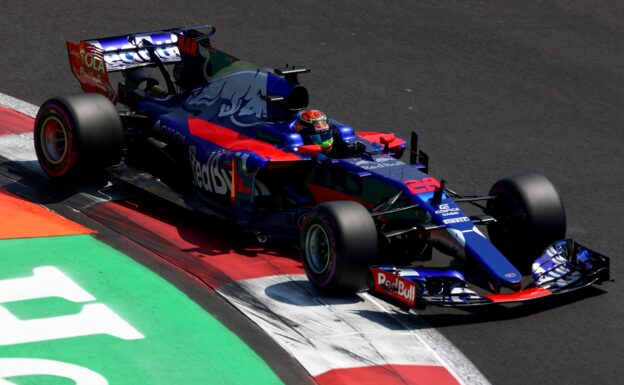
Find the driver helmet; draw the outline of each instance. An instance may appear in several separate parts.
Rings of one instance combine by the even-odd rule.
[[[300,134],[305,144],[312,144],[321,146],[324,151],[330,151],[333,144],[333,139],[332,132],[329,125],[327,115],[318,110],[304,110],[299,114],[295,123],[295,131]]]

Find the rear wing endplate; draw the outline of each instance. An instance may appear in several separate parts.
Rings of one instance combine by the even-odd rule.
[[[91,93],[99,93],[105,96],[115,104],[118,100],[118,96],[110,85],[107,67],[105,62],[104,55],[102,50],[84,41],[78,43],[74,43],[67,41],[66,43],[72,72],[79,81],[84,92]]]

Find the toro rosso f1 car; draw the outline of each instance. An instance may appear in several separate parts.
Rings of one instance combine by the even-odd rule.
[[[265,70],[212,47],[211,40],[216,30],[210,26],[195,26],[67,43],[71,68],[86,93],[54,97],[42,105],[35,122],[34,144],[41,167],[49,177],[61,181],[106,171],[123,180],[173,202],[235,223],[260,238],[299,238],[304,268],[312,285],[321,292],[334,295],[348,295],[367,288],[412,308],[429,304],[457,306],[524,301],[571,291],[609,281],[609,258],[565,238],[566,223],[563,205],[553,185],[543,175],[527,174],[505,178],[495,183],[486,196],[463,196],[450,189],[444,181],[428,175],[428,156],[417,148],[417,135],[412,131],[408,153],[409,164],[400,160],[408,143],[392,134],[357,130],[334,119],[328,121],[334,143],[329,153],[317,144],[306,143],[294,126],[297,116],[308,107],[309,94],[298,78],[310,69],[290,66]],[[430,267],[434,249],[455,258],[451,268]],[[480,215],[468,216],[460,205],[468,203],[481,208]],[[109,74],[118,72],[122,75],[116,90],[111,86]],[[489,239],[477,226],[487,226]]]

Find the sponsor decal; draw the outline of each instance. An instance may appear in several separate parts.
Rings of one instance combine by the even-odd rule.
[[[208,160],[204,163],[197,160],[192,151],[189,151],[189,156],[194,178],[194,182],[195,186],[208,192],[223,195],[231,195],[231,191],[232,171],[220,167],[224,153],[220,152],[216,152],[209,155]],[[259,196],[269,196],[270,192],[264,183],[256,179],[254,182],[254,195]],[[238,182],[235,187],[238,192],[250,194],[251,190]],[[244,164],[249,154],[243,154],[240,159]],[[237,178],[239,182],[241,178]]]
[[[163,136],[175,141],[180,144],[183,144],[186,140],[186,136],[180,132],[162,123],[159,119],[154,125],[153,130],[159,133]]]
[[[181,53],[185,53],[191,56],[196,56],[198,52],[198,48],[199,46],[198,42],[194,41],[190,38],[186,37],[183,35],[178,35],[177,47]]]
[[[84,72],[86,68],[88,70],[94,71],[97,75],[99,77],[106,74],[105,66],[104,61],[100,55],[96,55],[92,52],[81,49],[80,52],[81,61],[85,65],[79,69]]]
[[[87,75],[100,80],[108,81],[108,78],[102,51],[98,48],[81,41],[79,44],[67,42],[69,57],[70,55],[70,63],[72,66],[72,70],[80,75]]]
[[[418,194],[430,192],[434,192],[440,185],[440,184],[435,178],[431,177],[427,177],[420,180],[404,180],[403,182],[409,189],[411,193],[415,195]]]
[[[265,123],[268,115],[266,102],[260,96],[266,94],[268,76],[266,72],[260,71],[242,71],[233,74],[215,79],[205,86],[199,89],[186,100],[186,107],[193,109],[200,108],[203,114],[207,116],[217,116],[221,118],[228,119],[237,126],[244,127]]]
[[[401,161],[389,156],[381,157],[377,158],[373,161],[365,160],[366,159],[359,160],[353,163],[355,166],[360,167],[366,170],[371,170],[383,168],[394,167],[404,165]]]
[[[120,70],[126,68],[130,65],[147,63],[151,62],[147,49],[138,46],[142,41],[146,41],[155,45],[155,54],[164,62],[177,62],[180,58],[180,52],[177,45],[178,37],[174,34],[143,35],[134,36],[133,40],[134,44],[126,39],[122,42],[118,40],[107,41],[107,39],[88,41],[99,48],[104,52],[104,59],[108,68],[112,70]]]
[[[435,213],[444,217],[449,216],[456,215],[460,213],[461,211],[459,207],[452,207],[448,204],[441,204],[435,212]]]
[[[447,219],[443,220],[444,225],[445,224],[452,224],[464,222],[470,222],[470,219],[467,217],[461,217],[457,218]]]
[[[71,70],[79,81],[83,90],[86,92],[99,93],[107,97],[115,104],[117,100],[117,95],[110,85],[106,64],[105,63],[103,51],[97,47],[83,41],[79,43],[74,43],[67,41],[67,46]]]
[[[416,291],[417,285],[410,281],[392,273],[391,272],[379,269],[371,268],[371,270],[375,278],[375,291],[385,294],[411,307],[414,307],[416,303]]]

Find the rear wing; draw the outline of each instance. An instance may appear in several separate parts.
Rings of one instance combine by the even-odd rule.
[[[180,51],[187,51],[196,46],[198,41],[209,39],[217,30],[211,25],[198,25],[164,30],[84,40],[77,43],[67,42],[67,46],[71,68],[85,92],[95,92],[103,94],[116,104],[117,97],[109,82],[108,73],[152,65],[177,63],[182,61]],[[194,34],[192,39],[184,38],[190,31]]]

